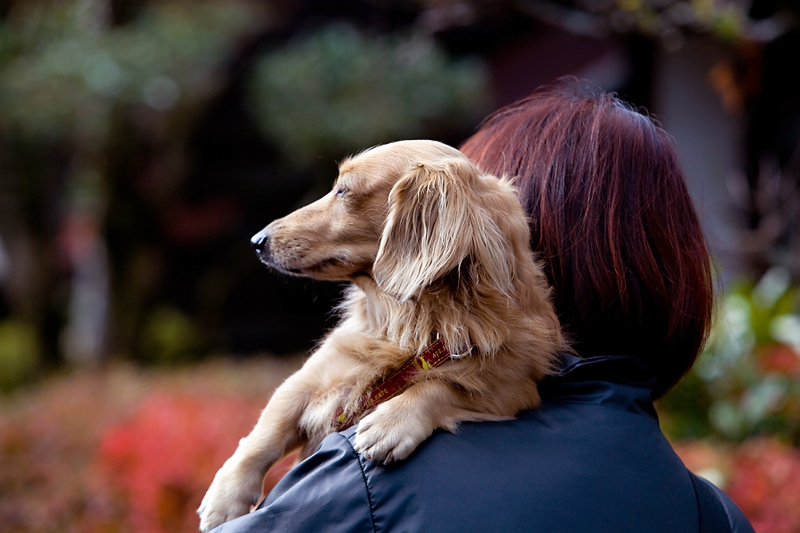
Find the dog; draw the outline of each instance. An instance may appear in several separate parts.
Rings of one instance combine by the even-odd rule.
[[[438,428],[455,433],[460,422],[506,420],[541,403],[536,384],[553,370],[558,353],[566,348],[547,282],[530,249],[527,219],[510,180],[484,174],[459,151],[436,141],[399,141],[372,148],[341,162],[334,187],[326,196],[265,227],[251,239],[262,262],[281,273],[324,280],[352,281],[339,308],[343,317],[304,364],[275,391],[254,428],[217,473],[198,511],[203,532],[248,512],[260,496],[263,479],[269,468],[290,450],[302,445],[301,458],[313,452],[325,436],[357,421],[354,447],[366,460],[388,462],[403,460]],[[420,371],[408,373],[408,361],[436,343],[451,355],[435,364],[422,360]],[[381,404],[371,403],[377,385],[383,394],[400,392]],[[409,375],[402,385],[378,385],[396,379],[399,369]]]

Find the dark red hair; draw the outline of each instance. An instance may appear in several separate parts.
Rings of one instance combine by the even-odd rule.
[[[578,355],[631,354],[638,356],[653,369],[659,382],[654,397],[664,395],[692,366],[708,336],[713,306],[713,289],[708,248],[691,200],[673,139],[652,120],[610,94],[587,94],[573,82],[564,82],[557,86],[541,89],[530,96],[492,114],[460,149],[486,172],[516,177],[520,198],[530,218],[532,248],[542,262],[554,290],[555,305],[564,328]]]

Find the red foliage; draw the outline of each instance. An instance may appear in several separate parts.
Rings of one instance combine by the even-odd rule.
[[[703,474],[716,471],[721,477],[722,487],[748,517],[757,533],[800,533],[800,450],[771,438],[760,437],[751,439],[737,446],[703,441],[692,441],[675,444],[675,450],[690,470]]]
[[[160,394],[146,401],[132,419],[106,431],[101,440],[99,457],[100,467],[111,489],[124,500],[128,521],[136,531],[158,532],[197,531],[198,521],[195,512],[216,471],[233,452],[239,439],[250,431],[257,417],[253,403],[234,397],[222,398],[177,397]]]
[[[759,369],[765,373],[776,373],[788,376],[800,377],[800,355],[790,347],[783,344],[772,344],[762,348],[759,353],[757,361]]]
[[[197,532],[198,521],[195,511],[214,474],[253,425],[269,394],[289,369],[263,364],[242,367],[213,365],[185,373],[158,377],[118,371],[57,379],[0,407],[0,532],[75,533],[96,532]],[[676,444],[675,449],[693,471],[718,471],[728,493],[751,520],[758,533],[800,533],[800,450],[772,439],[756,438],[739,445],[700,441]],[[268,473],[264,488],[269,491],[295,460],[291,456]]]
[[[166,373],[147,373],[125,366],[58,377],[10,397],[0,398],[0,533],[183,532],[196,532],[200,521],[194,513],[215,472],[233,451],[239,439],[249,433],[271,392],[292,369],[286,362],[265,358],[242,363],[216,362]],[[270,473],[270,487],[278,476]]]
[[[800,450],[767,438],[758,438],[749,441],[740,446],[734,451],[732,459],[733,469],[726,491],[737,503],[748,517],[758,533],[797,533],[800,529]]]

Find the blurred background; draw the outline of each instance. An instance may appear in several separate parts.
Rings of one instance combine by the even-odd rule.
[[[696,368],[659,406],[662,425],[687,465],[729,492],[761,533],[800,532],[800,313],[797,305],[800,276],[800,90],[794,80],[800,61],[800,10],[789,0],[296,0],[0,0],[0,532],[92,531],[196,531],[195,510],[215,471],[253,424],[270,393],[335,321],[331,312],[342,286],[282,277],[259,266],[248,238],[273,220],[323,195],[336,176],[337,160],[371,145],[406,138],[431,138],[458,146],[488,113],[568,74],[649,110],[676,139],[716,263],[720,294],[715,332]]]

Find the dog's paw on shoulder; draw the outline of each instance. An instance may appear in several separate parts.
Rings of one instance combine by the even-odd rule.
[[[406,459],[417,447],[423,441],[430,436],[435,428],[425,416],[410,416],[402,409],[394,408],[393,401],[390,400],[365,417],[360,421],[356,430],[354,449],[366,459],[381,462],[385,464]]]
[[[229,501],[223,504],[207,494],[204,498],[197,512],[200,517],[200,523],[199,530],[205,533],[233,519],[248,513],[251,505],[246,501]]]
[[[243,479],[239,476],[232,475],[226,465],[218,472],[203,499],[197,511],[200,518],[200,531],[207,532],[226,522],[248,513],[260,494],[259,486],[254,486],[253,480],[258,481],[256,476],[248,476],[254,479]]]

